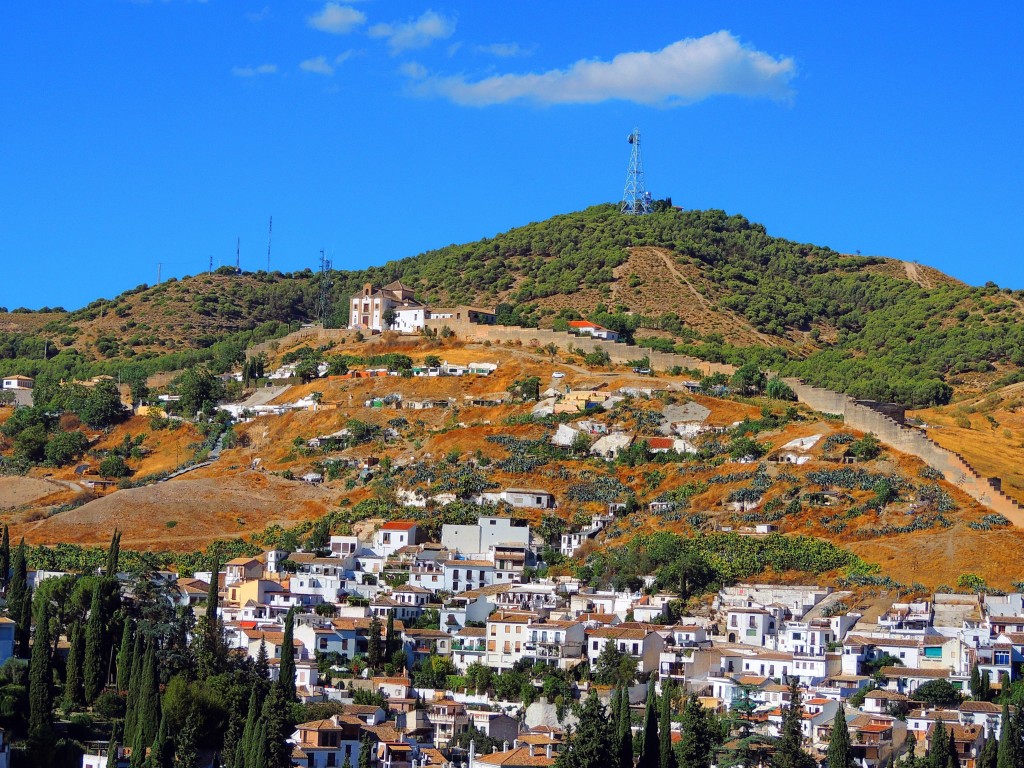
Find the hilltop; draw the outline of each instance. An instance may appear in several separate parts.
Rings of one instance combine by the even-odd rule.
[[[1024,375],[1024,326],[1020,291],[970,287],[925,266],[882,258],[850,255],[769,235],[764,226],[721,211],[680,211],[664,205],[649,217],[621,217],[614,206],[604,205],[534,223],[473,243],[450,246],[364,270],[332,273],[333,326],[347,323],[347,298],[364,282],[379,284],[398,279],[413,287],[421,300],[442,304],[469,303],[498,307],[500,323],[554,328],[580,315],[620,329],[655,348],[673,348],[711,361],[753,362],[861,397],[921,405],[946,404],[955,392],[1008,384]],[[203,362],[223,371],[238,361],[245,345],[282,334],[313,317],[320,277],[312,272],[231,274],[222,271],[140,287],[74,312],[47,315],[44,322],[29,322],[30,315],[0,315],[0,372],[22,372],[62,378],[111,373],[131,365],[151,373]]]

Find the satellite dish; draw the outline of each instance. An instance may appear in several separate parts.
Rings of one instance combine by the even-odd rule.
[[[630,134],[627,139],[628,143],[633,144],[635,139],[634,134]]]

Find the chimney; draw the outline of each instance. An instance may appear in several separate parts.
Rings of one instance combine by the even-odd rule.
[[[509,743],[506,739],[503,743],[503,752],[507,752],[509,749]]]
[[[545,748],[545,752],[546,758],[550,759],[552,757],[551,752],[551,745],[552,744],[548,743]]]

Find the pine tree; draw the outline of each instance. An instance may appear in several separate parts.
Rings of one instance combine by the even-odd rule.
[[[928,751],[928,768],[947,768],[949,753],[949,743],[944,723],[941,717],[937,717],[932,732],[930,740],[930,747]]]
[[[294,608],[291,608],[286,616],[280,658],[278,682],[282,688],[285,702],[291,703],[296,700],[296,687],[295,683],[296,675],[293,634],[294,630]]]
[[[25,597],[28,591],[26,553],[24,537],[22,538],[15,553],[6,595],[9,617],[15,622],[16,644],[22,657],[26,656],[27,641],[25,640],[30,634],[30,615],[24,615]]]
[[[10,578],[11,562],[10,541],[9,528],[5,523],[3,526],[2,540],[0,540],[0,583],[6,589]]]
[[[86,623],[85,636],[85,653],[83,677],[86,702],[90,704],[94,702],[105,686],[104,671],[105,658],[104,649],[104,623],[101,581],[97,583],[93,590],[89,613]]]
[[[776,753],[773,758],[773,767],[778,768],[812,768],[815,764],[814,759],[802,749],[803,734],[802,730],[803,710],[801,693],[797,678],[792,677],[789,684],[790,704],[784,709],[781,733]]]
[[[36,629],[29,668],[29,732],[31,737],[40,739],[50,728],[53,700],[52,689],[51,644],[49,625],[49,601],[41,600],[37,610],[36,621]]]
[[[850,736],[842,705],[839,705],[833,723],[832,732],[827,752],[828,768],[854,768],[854,761],[852,753]]]
[[[602,704],[593,690],[582,706],[579,715],[579,724],[569,743],[559,754],[554,768],[607,768],[609,764],[609,756],[614,750],[615,735],[610,728],[611,723],[606,709]]]
[[[690,694],[683,709],[681,728],[681,738],[679,746],[679,760],[680,768],[711,768],[715,738],[714,727],[707,712],[695,694]]]
[[[660,768],[660,744],[658,734],[657,698],[653,678],[648,685],[641,750],[637,768]]]
[[[81,625],[77,622],[72,626],[71,634],[70,647],[66,663],[66,671],[63,698],[63,708],[67,713],[84,707],[83,673],[84,651],[84,637]]]
[[[660,700],[659,723],[659,748],[660,768],[677,768],[677,762],[671,739],[672,732],[671,727],[671,701],[673,693],[671,682],[667,681],[663,686],[662,694]]]
[[[131,673],[133,644],[132,646],[133,635],[131,619],[126,618],[123,625],[121,642],[116,658],[116,687],[119,692],[127,692]]]
[[[371,619],[369,625],[367,641],[368,645],[367,656],[367,663],[371,670],[375,671],[380,668],[382,661],[381,634],[382,627],[379,616],[375,615]]]
[[[618,730],[616,741],[618,764],[619,768],[633,768],[633,743],[631,714],[628,687],[624,686],[621,690],[619,703]]]
[[[115,577],[118,571],[119,561],[119,550],[121,534],[115,527],[112,537],[108,552],[106,567],[106,575],[109,579]]]

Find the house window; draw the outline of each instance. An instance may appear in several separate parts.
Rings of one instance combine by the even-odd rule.
[[[730,616],[730,626],[734,628],[738,626],[737,616],[734,614]]]
[[[638,655],[639,651],[639,646],[637,643],[633,643],[632,646],[632,655]]]
[[[1008,666],[1010,663],[1010,651],[994,651],[994,664],[1001,666]]]
[[[593,641],[593,649],[594,651],[598,651],[599,649],[599,645],[598,641]]]
[[[753,614],[748,617],[748,627],[751,628],[756,628],[756,618]]]

